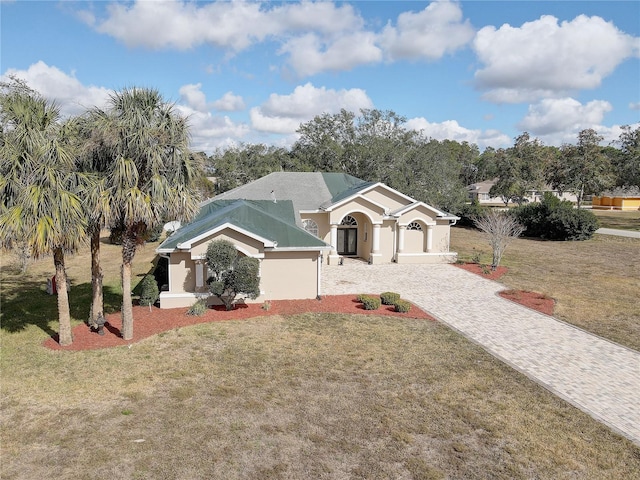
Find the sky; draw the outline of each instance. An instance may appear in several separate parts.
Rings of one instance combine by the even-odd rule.
[[[525,131],[548,146],[576,142],[578,131],[593,127],[608,144],[618,138],[622,125],[640,126],[640,1],[352,1],[348,2],[138,1],[52,1],[0,0],[0,78],[14,75],[59,105],[64,116],[78,115],[92,107],[105,107],[110,94],[127,87],[155,88],[189,121],[193,150],[209,153],[232,146],[255,143],[289,147],[295,142],[299,125],[325,113],[333,114],[345,109],[358,113],[362,109],[391,110],[407,119],[405,127],[421,131],[430,138],[472,142],[482,148],[512,146],[515,138]]]

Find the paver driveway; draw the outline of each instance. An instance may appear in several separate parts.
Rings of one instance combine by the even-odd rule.
[[[544,386],[553,392],[640,445],[640,353],[611,342],[555,319],[501,298],[497,294],[504,286],[450,265],[371,265],[354,260],[345,262],[345,266],[325,267],[322,272],[322,286],[324,294],[397,292],[457,331],[482,346],[489,352]]]

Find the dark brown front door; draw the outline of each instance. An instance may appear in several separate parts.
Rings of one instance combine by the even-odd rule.
[[[337,250],[339,255],[351,255],[349,256],[357,255],[357,228],[340,228],[337,232]]]

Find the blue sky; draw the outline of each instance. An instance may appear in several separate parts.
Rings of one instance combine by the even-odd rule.
[[[604,145],[618,137],[621,125],[640,126],[640,1],[493,1],[431,2],[407,1],[287,2],[80,1],[0,1],[1,29],[0,76],[15,75],[60,105],[65,115],[80,114],[86,107],[103,106],[111,91],[133,86],[157,88],[191,122],[192,148],[212,153],[215,149],[243,143],[265,143],[289,147],[296,139],[297,126],[319,114],[366,108],[390,109],[407,118],[407,127],[422,131],[431,138],[473,142],[480,146],[507,147],[524,130],[549,145],[575,142],[579,130],[593,127],[605,138]]]

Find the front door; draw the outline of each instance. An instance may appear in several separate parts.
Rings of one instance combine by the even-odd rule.
[[[357,255],[357,228],[340,228],[337,232],[337,250],[339,255],[344,255],[353,256]]]

